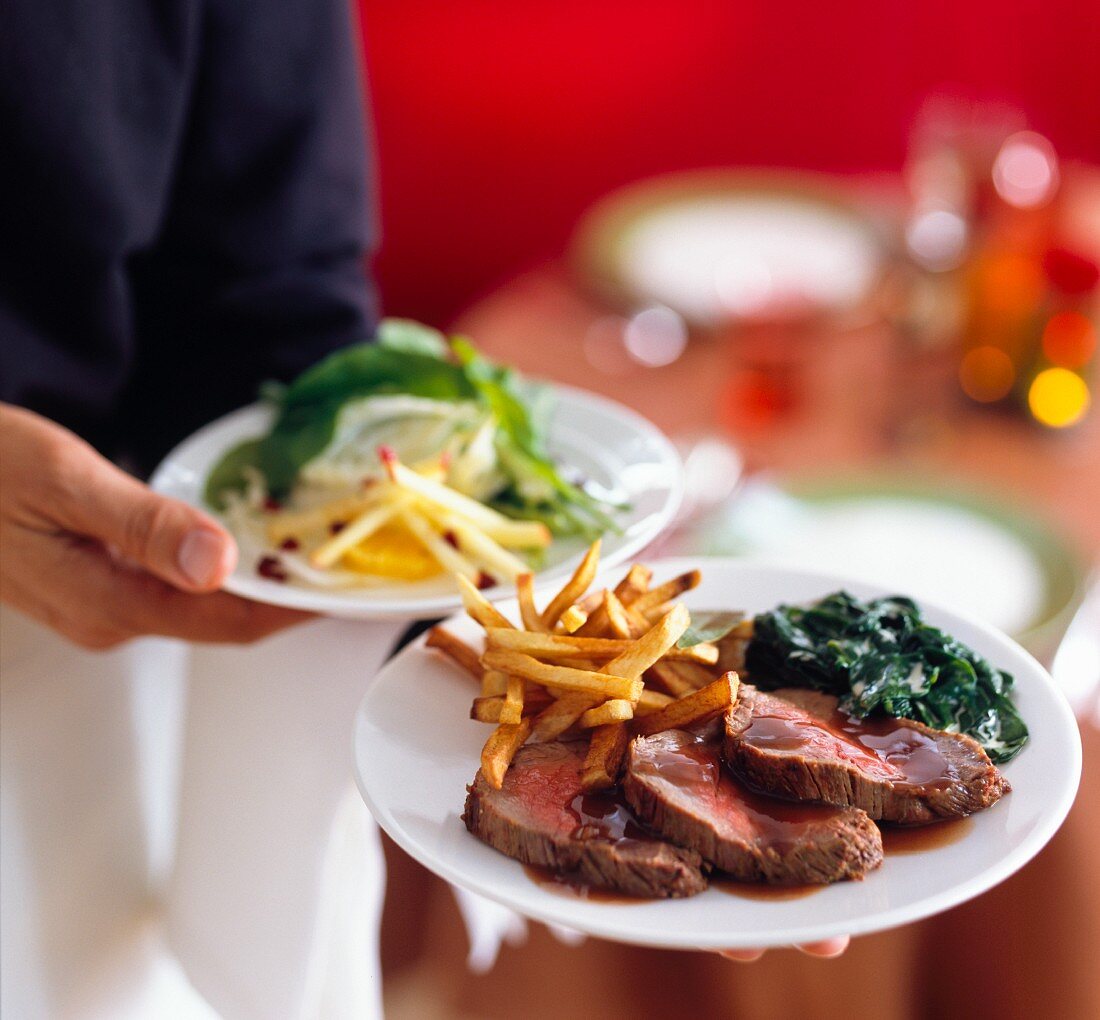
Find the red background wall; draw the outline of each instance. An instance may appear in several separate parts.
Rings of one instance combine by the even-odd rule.
[[[843,172],[899,169],[916,113],[930,93],[1007,102],[1022,109],[1033,127],[1047,134],[1064,156],[1100,161],[1100,3],[1096,0],[846,0],[842,3],[706,2],[695,0],[359,0],[376,138],[383,244],[376,268],[387,311],[445,323],[472,299],[524,266],[561,252],[584,208],[618,185],[663,171],[717,165],[788,166]]]

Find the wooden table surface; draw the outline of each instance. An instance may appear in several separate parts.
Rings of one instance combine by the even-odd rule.
[[[771,952],[760,964],[742,967],[711,956],[642,950],[594,941],[570,949],[539,929],[525,948],[506,948],[491,976],[467,974],[460,925],[445,888],[390,846],[391,890],[383,930],[390,1016],[427,1009],[439,1017],[560,1017],[573,1015],[654,1017],[735,1016],[742,1018],[875,1016],[881,1020],[950,1016],[1020,1017],[1038,1012],[1069,1018],[1100,1017],[1100,882],[1100,732],[1084,721],[1085,774],[1079,799],[1062,831],[1031,865],[989,894],[929,921],[858,941],[839,961],[821,962],[790,951]],[[955,393],[941,359],[908,353],[885,324],[871,320],[844,328],[810,327],[797,337],[797,399],[792,411],[766,427],[744,418],[733,386],[767,339],[700,338],[673,363],[655,370],[616,355],[613,339],[622,321],[576,286],[564,268],[551,266],[520,277],[473,307],[457,326],[490,354],[528,373],[600,392],[642,412],[672,436],[719,432],[744,452],[747,466],[792,477],[885,469],[993,491],[1007,503],[1040,515],[1062,531],[1088,562],[1100,563],[1100,410],[1072,433],[1047,434],[1018,417],[967,406]]]

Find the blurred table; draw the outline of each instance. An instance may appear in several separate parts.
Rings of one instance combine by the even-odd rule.
[[[590,1016],[852,1017],[873,1010],[883,1020],[936,1016],[1025,1016],[1040,1010],[1071,1018],[1100,1016],[1100,990],[1095,947],[1100,944],[1100,889],[1094,879],[1100,848],[1100,733],[1086,721],[1083,789],[1065,827],[1043,853],[1017,876],[979,899],[924,923],[857,941],[844,959],[824,963],[790,952],[771,953],[760,963],[746,968],[708,956],[642,950],[591,941],[579,948],[563,947],[539,929],[526,948],[506,948],[494,972],[483,978],[466,973],[457,915],[442,885],[390,846],[390,892],[383,932],[389,1016],[400,1017],[425,1009],[440,1017],[506,1017],[521,1000],[525,1017],[559,1017],[581,1008]],[[585,294],[562,267],[551,266],[521,276],[477,304],[456,324],[489,354],[530,374],[591,389],[632,406],[674,437],[721,431],[744,453],[747,468],[797,475],[884,468],[983,486],[1058,526],[1091,563],[1100,562],[1100,410],[1073,433],[1045,434],[1022,419],[966,406],[946,382],[942,360],[906,352],[885,324],[871,317],[842,329],[819,324],[802,328],[797,400],[789,412],[764,425],[745,417],[732,388],[743,365],[739,344],[717,336],[691,341],[677,361],[649,369],[626,358],[593,358],[603,331],[619,329],[612,312]]]

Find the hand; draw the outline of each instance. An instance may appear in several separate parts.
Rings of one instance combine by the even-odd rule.
[[[850,940],[849,936],[844,936],[811,943],[804,944],[793,947],[809,955],[826,959],[836,958],[843,954],[848,947]],[[755,962],[763,956],[766,950],[762,949],[738,949],[736,950],[722,950],[718,952],[725,958],[739,962]]]
[[[0,404],[0,598],[86,648],[105,649],[142,634],[158,634],[196,641],[249,642],[308,618],[308,614],[247,601],[217,590],[236,564],[237,550],[233,539],[213,518],[180,502],[156,494],[110,463],[74,434],[34,413]]]

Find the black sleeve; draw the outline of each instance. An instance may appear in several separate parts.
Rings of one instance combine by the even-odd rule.
[[[134,256],[131,266],[136,364],[123,398],[123,412],[138,443],[132,452],[144,466],[209,418],[254,399],[258,383],[268,378],[287,379],[333,349],[374,335],[376,308],[365,265],[372,242],[365,117],[355,34],[348,0],[212,0],[202,4],[190,107],[165,221],[153,248]]]

